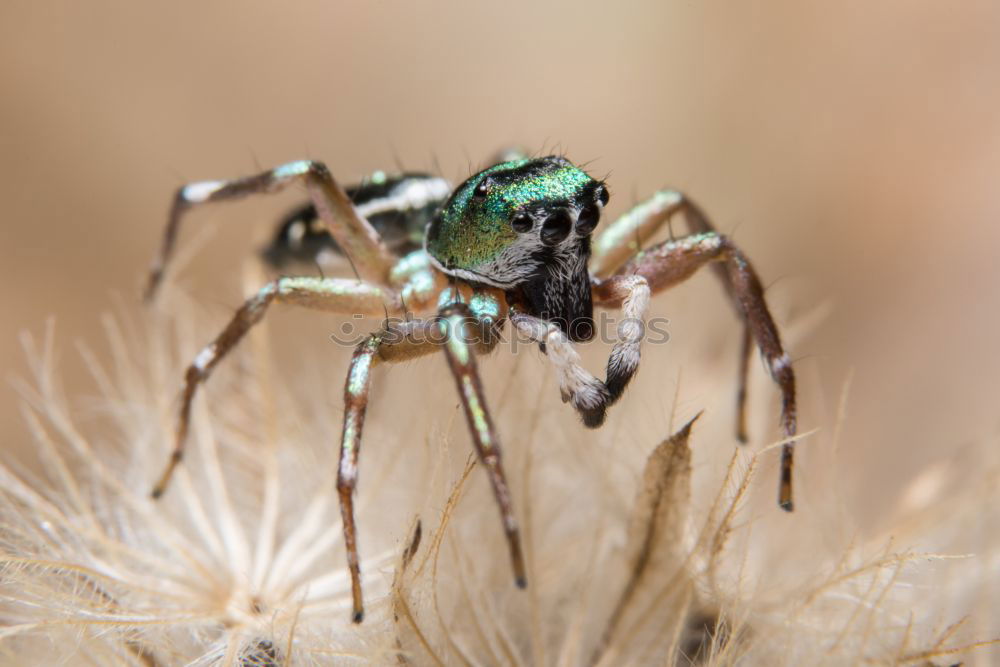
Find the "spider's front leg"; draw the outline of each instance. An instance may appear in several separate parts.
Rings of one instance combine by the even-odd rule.
[[[340,499],[348,564],[352,580],[353,622],[361,622],[364,612],[353,503],[353,494],[357,483],[359,451],[369,392],[372,367],[381,362],[393,363],[424,355],[443,347],[453,376],[477,453],[489,476],[499,508],[509,548],[516,583],[522,588],[527,584],[517,522],[513,510],[511,496],[502,465],[498,439],[486,403],[476,366],[475,354],[490,351],[497,341],[493,328],[502,312],[502,304],[488,295],[479,293],[476,313],[463,303],[453,303],[441,309],[437,318],[396,323],[359,344],[353,356],[345,387],[345,411],[337,486]]]
[[[278,192],[293,183],[304,183],[319,216],[329,229],[331,234],[353,263],[361,277],[376,282],[385,283],[390,269],[395,260],[368,221],[358,214],[344,190],[334,179],[325,165],[319,162],[306,160],[289,163],[252,176],[229,180],[192,182],[178,189],[174,197],[161,246],[151,268],[145,295],[147,302],[154,297],[173,252],[182,219],[190,209],[201,204],[239,199],[252,194]]]
[[[664,224],[669,224],[675,214],[681,213],[691,233],[707,233],[716,231],[699,207],[683,193],[672,190],[662,190],[634,207],[612,223],[594,240],[593,254],[590,264],[591,273],[598,278],[605,278],[611,275],[629,260],[641,253],[643,244],[660,230]],[[738,385],[736,405],[736,437],[742,442],[747,442],[746,423],[746,404],[749,358],[752,350],[750,325],[743,317],[743,310],[725,267],[718,264],[712,267],[744,322],[744,328],[738,366]]]
[[[512,308],[510,315],[511,323],[519,333],[542,346],[548,359],[556,369],[563,401],[572,403],[588,428],[597,428],[603,424],[607,409],[619,399],[638,368],[640,356],[640,347],[644,333],[644,320],[650,297],[650,291],[646,280],[640,276],[629,276],[615,283],[624,317],[618,331],[619,337],[609,357],[604,382],[593,376],[583,366],[573,344],[558,325]]]
[[[398,313],[401,307],[400,297],[390,289],[373,284],[351,279],[298,277],[284,277],[267,284],[239,308],[228,324],[212,343],[204,347],[187,369],[176,428],[174,448],[169,462],[152,491],[152,498],[158,498],[164,493],[175,469],[182,459],[189,425],[191,405],[198,387],[207,380],[213,369],[237,344],[253,326],[263,319],[269,306],[275,301],[330,312],[346,314],[355,313],[376,315],[383,313],[385,308]]]
[[[654,292],[668,288],[688,278],[701,266],[715,262],[724,272],[728,286],[750,332],[755,339],[772,377],[782,392],[782,429],[786,439],[793,439],[797,431],[795,380],[790,361],[782,346],[777,328],[768,310],[760,281],[746,257],[729,239],[712,230],[655,245],[627,263],[611,278],[595,281],[593,293],[595,304],[612,307],[627,302],[633,292],[631,286],[637,278],[644,280]],[[782,447],[779,505],[790,512],[793,508],[792,488],[793,445],[789,440]],[[745,355],[749,346],[744,341]]]

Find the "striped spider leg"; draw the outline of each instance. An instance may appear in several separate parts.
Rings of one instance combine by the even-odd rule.
[[[795,379],[791,363],[782,346],[777,328],[767,307],[761,283],[748,259],[728,238],[718,233],[697,206],[682,194],[672,191],[661,191],[614,222],[595,241],[591,269],[594,276],[594,303],[603,306],[615,306],[624,302],[627,311],[635,279],[642,277],[654,293],[684,281],[703,265],[712,263],[744,324],[739,364],[739,383],[737,397],[737,435],[741,441],[746,441],[745,420],[745,401],[751,338],[755,340],[772,378],[782,392],[782,428],[785,438],[791,440],[797,431]],[[639,247],[677,211],[682,211],[692,232],[689,236],[669,240],[641,252]],[[788,512],[793,509],[792,490],[793,444],[790,440],[782,446],[779,505]]]
[[[443,349],[455,382],[478,457],[486,468],[500,511],[517,585],[523,588],[527,584],[517,522],[513,510],[511,495],[502,466],[499,443],[486,403],[475,360],[476,355],[487,353],[495,347],[506,309],[502,291],[476,288],[468,297],[459,291],[469,292],[468,286],[460,285],[455,289],[445,289],[441,301],[445,304],[434,318],[409,320],[389,324],[381,331],[372,335],[357,346],[350,365],[345,386],[345,412],[337,482],[353,597],[353,622],[362,622],[364,612],[353,503],[353,495],[357,480],[359,451],[371,380],[371,368],[377,364],[404,361]]]
[[[313,161],[296,161],[251,176],[233,179],[193,182],[179,188],[175,193],[162,243],[151,269],[145,294],[148,303],[155,296],[173,252],[183,218],[191,208],[208,203],[235,200],[254,194],[278,192],[293,183],[304,183],[316,212],[358,271],[368,282],[341,279],[281,278],[270,283],[245,302],[214,342],[205,347],[188,368],[182,393],[173,453],[152,494],[155,499],[163,494],[176,467],[183,457],[191,404],[198,386],[205,381],[215,366],[264,315],[269,305],[276,301],[340,313],[378,314],[389,309],[397,313],[401,305],[400,297],[388,287],[391,269],[397,258],[390,253],[368,221],[356,211],[346,193],[322,163]]]
[[[252,176],[228,180],[193,182],[179,188],[174,196],[160,249],[152,265],[145,293],[147,302],[154,298],[173,253],[182,220],[190,209],[202,204],[240,199],[252,194],[277,192],[294,183],[301,183],[305,185],[316,212],[340,247],[347,253],[361,278],[384,284],[396,259],[389,251],[369,222],[357,212],[347,194],[321,162],[305,160],[288,163]]]
[[[207,380],[215,366],[229,353],[254,325],[262,320],[271,304],[275,302],[296,305],[332,313],[380,315],[389,310],[397,313],[401,311],[401,297],[392,289],[372,283],[352,279],[301,277],[281,277],[267,284],[240,307],[220,334],[198,354],[186,371],[175,433],[174,448],[168,463],[152,491],[152,498],[159,498],[165,492],[175,469],[183,458],[189,425],[191,406],[198,387]]]

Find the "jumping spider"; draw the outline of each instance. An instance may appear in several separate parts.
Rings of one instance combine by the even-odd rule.
[[[610,196],[607,187],[561,156],[505,159],[475,174],[453,190],[444,180],[427,174],[376,175],[368,183],[345,191],[319,161],[297,161],[242,179],[190,183],[176,191],[162,245],[149,277],[147,297],[151,299],[163,277],[184,213],[197,205],[281,190],[294,183],[304,184],[312,203],[289,214],[265,256],[275,265],[331,251],[347,255],[359,278],[281,277],[268,283],[242,305],[218,337],[201,351],[187,370],[171,459],[152,493],[161,496],[183,454],[193,395],[223,357],[262,319],[270,303],[279,302],[344,314],[431,313],[426,319],[396,318],[356,346],[347,376],[343,427],[337,483],[353,597],[353,621],[362,621],[363,609],[353,501],[362,431],[373,365],[407,360],[443,349],[458,390],[476,451],[490,478],[502,518],[517,585],[527,585],[519,535],[501,459],[499,443],[476,369],[476,356],[491,351],[505,322],[540,346],[557,374],[563,400],[572,404],[587,427],[598,428],[639,367],[642,326],[651,294],[685,280],[702,266],[712,262],[744,323],[737,400],[737,436],[745,441],[744,408],[752,336],[782,394],[781,425],[787,442],[782,448],[779,505],[792,511],[792,440],[796,433],[795,380],[757,276],[746,257],[730,240],[716,231],[698,207],[681,193],[663,189],[592,236]],[[584,370],[573,344],[594,337],[593,307],[620,308],[627,319],[610,354],[604,381]],[[676,213],[683,212],[691,235],[636,250]]]

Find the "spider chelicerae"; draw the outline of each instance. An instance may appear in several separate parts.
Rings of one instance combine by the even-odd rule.
[[[177,189],[160,251],[152,267],[146,295],[151,300],[161,282],[185,213],[197,205],[278,191],[294,183],[305,185],[311,202],[289,214],[264,256],[277,267],[334,252],[347,256],[358,278],[287,276],[270,281],[240,307],[224,330],[199,353],[186,372],[172,456],[151,495],[161,496],[184,452],[193,396],[212,371],[275,302],[346,314],[387,315],[382,328],[356,345],[347,375],[343,427],[337,481],[352,588],[354,622],[363,620],[363,606],[353,502],[361,440],[373,365],[409,360],[442,349],[455,381],[476,451],[486,469],[499,507],[518,586],[527,585],[518,528],[502,464],[500,446],[477,372],[476,356],[492,351],[508,321],[519,335],[539,344],[557,374],[563,400],[575,407],[587,428],[599,427],[638,369],[644,321],[651,294],[685,280],[703,265],[712,264],[744,323],[737,394],[737,437],[745,442],[745,400],[749,360],[754,340],[782,394],[781,426],[785,437],[781,459],[779,505],[792,510],[793,437],[796,433],[795,379],[756,273],[743,253],[725,236],[718,233],[698,207],[681,192],[661,190],[592,236],[610,197],[607,186],[561,156],[530,158],[507,154],[454,189],[437,176],[422,173],[376,174],[366,183],[344,190],[320,161],[296,161],[246,178],[194,182]],[[593,307],[621,309],[624,316],[602,381],[583,368],[573,344],[594,338]],[[637,250],[678,212],[686,220],[690,234]]]

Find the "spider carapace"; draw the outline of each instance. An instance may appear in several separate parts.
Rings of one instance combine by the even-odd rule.
[[[195,359],[186,372],[172,456],[152,493],[159,498],[183,455],[193,395],[218,363],[275,302],[346,314],[396,315],[355,347],[347,375],[344,418],[337,481],[352,588],[354,622],[362,621],[363,608],[353,503],[361,438],[373,366],[443,351],[455,381],[476,451],[486,469],[499,506],[517,584],[526,584],[518,527],[501,460],[499,442],[477,372],[476,357],[493,350],[507,322],[522,336],[538,343],[556,373],[563,400],[575,407],[587,427],[599,427],[638,369],[645,318],[651,294],[682,282],[704,265],[713,264],[744,325],[737,396],[737,437],[745,441],[744,409],[749,358],[754,340],[782,396],[781,426],[786,442],[782,448],[779,506],[792,510],[792,442],[796,432],[795,379],[755,271],[743,253],[713,226],[693,201],[677,191],[661,190],[594,234],[609,198],[608,187],[563,157],[506,157],[454,188],[437,176],[412,173],[389,175],[379,172],[358,187],[342,189],[323,164],[313,161],[293,162],[256,175],[231,180],[194,182],[180,188],[175,195],[162,245],[149,277],[147,299],[154,295],[172,253],[182,217],[192,206],[280,190],[294,183],[304,185],[311,202],[288,215],[264,255],[274,266],[318,261],[330,253],[346,256],[358,277],[280,277],[267,284],[241,306],[223,331]],[[573,344],[594,337],[593,307],[620,309],[623,316],[602,380],[583,368]],[[638,249],[677,213],[688,223],[689,235]]]

